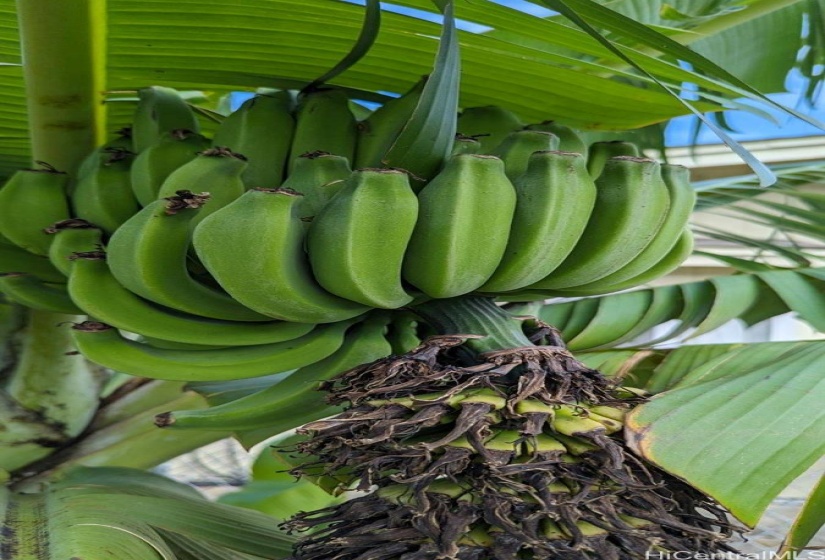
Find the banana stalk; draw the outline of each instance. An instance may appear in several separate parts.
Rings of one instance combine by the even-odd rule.
[[[2,383],[2,414],[8,416],[2,423],[6,428],[0,440],[0,467],[6,470],[14,470],[33,460],[46,456],[75,437],[85,429],[97,409],[99,392],[105,377],[103,371],[90,364],[74,352],[74,346],[69,329],[65,323],[73,320],[75,316],[30,310],[25,325],[13,335],[15,354],[12,369]]]
[[[22,50],[25,61],[23,65],[33,161],[44,161],[55,167],[71,174],[77,169],[87,154],[104,141],[105,134],[104,121],[106,108],[102,102],[100,91],[105,91],[105,2],[101,0],[77,0],[70,3],[55,2],[51,0],[18,0],[16,11],[18,15]]]
[[[33,162],[40,161],[72,174],[84,159],[103,139],[105,107],[100,102],[100,92],[105,90],[105,60],[104,37],[105,3],[101,0],[80,0],[70,3],[56,3],[50,0],[25,0],[17,3],[22,50],[25,58],[24,71]],[[100,379],[99,372],[92,369],[78,356],[65,354],[74,350],[67,329],[55,326],[73,317],[41,311],[29,311],[25,328],[15,333],[11,369],[2,381],[3,409],[0,415],[15,415],[9,422],[3,422],[5,437],[0,445],[1,468],[8,470],[21,466],[36,457],[51,454],[57,442],[62,443],[77,435],[87,424],[96,408]],[[5,438],[14,432],[36,436],[23,441],[10,441]],[[41,441],[35,434],[47,435]]]
[[[102,415],[109,418],[99,424],[99,429],[90,432],[70,446],[49,457],[28,467],[25,477],[15,481],[18,488],[36,487],[37,483],[48,480],[79,466],[98,467],[125,467],[139,469],[149,469],[184,453],[229,436],[229,432],[220,430],[176,433],[159,430],[153,422],[154,416],[173,408],[177,410],[188,410],[206,407],[206,400],[195,392],[177,393],[177,398],[169,400],[168,388],[155,385],[137,393],[134,398],[126,398],[103,409]],[[139,408],[140,413],[132,413]]]

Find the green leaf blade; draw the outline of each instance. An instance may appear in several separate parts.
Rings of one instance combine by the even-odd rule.
[[[727,374],[712,380],[692,384],[661,394],[633,412],[629,419],[629,429],[637,452],[716,498],[744,522],[753,527],[770,502],[786,485],[810,466],[825,453],[825,410],[816,404],[825,400],[825,381],[820,370],[825,354],[825,343],[813,341],[800,346],[796,343],[775,344],[769,351],[770,361],[763,360],[744,369],[740,360],[748,361],[747,351],[726,363]]]

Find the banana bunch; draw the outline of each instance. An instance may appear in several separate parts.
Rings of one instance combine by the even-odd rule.
[[[295,448],[310,460],[292,473],[317,479],[336,493],[355,489],[370,492],[324,510],[299,514],[285,525],[291,531],[313,530],[297,544],[292,560],[354,560],[358,558],[444,558],[494,560],[507,558],[588,560],[595,559],[635,560],[649,553],[685,550],[707,553],[730,551],[724,540],[731,529],[721,508],[678,479],[633,457],[622,437],[624,413],[644,398],[635,390],[614,388],[599,372],[587,368],[559,346],[517,348],[482,354],[475,363],[459,367],[449,351],[464,342],[467,336],[432,337],[408,353],[362,365],[327,383],[330,403],[350,406],[343,414],[306,424],[298,431],[306,436]]]
[[[241,365],[262,360],[242,353],[240,347],[270,346],[263,356],[300,343],[315,349],[320,339],[340,342],[346,329],[369,316],[373,309],[398,310],[432,298],[450,298],[472,293],[513,301],[610,292],[644,283],[675,268],[692,249],[692,238],[685,225],[695,199],[685,170],[643,158],[631,143],[599,143],[587,147],[574,131],[554,122],[526,125],[503,107],[468,108],[456,117],[459,134],[455,149],[432,177],[418,177],[392,167],[392,148],[419,103],[426,79],[358,123],[345,90],[327,86],[295,96],[287,91],[259,93],[224,120],[211,139],[201,134],[198,118],[176,91],[161,86],[141,89],[132,125],[89,155],[73,176],[48,167],[17,172],[0,191],[0,289],[8,299],[33,308],[88,316],[90,322],[114,328],[76,329],[78,345],[105,365],[142,375],[196,379],[208,356],[224,349],[237,353],[240,370],[270,373],[281,370]],[[203,362],[181,358],[189,372],[174,373],[176,361],[168,352],[203,352]],[[393,326],[387,333],[405,351],[414,335]],[[307,354],[321,361],[337,348],[332,341],[323,352]],[[150,354],[157,369],[131,362]],[[228,371],[203,370],[206,379],[229,375]],[[267,367],[303,367],[302,360]]]

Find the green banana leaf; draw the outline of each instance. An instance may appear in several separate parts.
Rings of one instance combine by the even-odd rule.
[[[718,27],[720,20],[736,19],[744,15],[739,8],[744,4],[738,0],[616,0],[608,3],[610,8],[635,20],[652,26],[678,40],[689,43],[691,48],[726,69],[758,90],[771,92],[782,91],[786,74],[794,67],[801,68],[796,58],[801,46],[801,23],[800,14],[811,7],[800,3],[771,0],[752,1],[746,3],[752,8],[772,10],[766,14],[720,31]],[[753,45],[751,37],[762,36],[771,40]],[[806,44],[816,46],[813,34],[802,40]],[[821,57],[823,53],[815,50],[814,57]],[[814,77],[807,68],[804,76]],[[746,50],[741,47],[745,44],[750,44]]]
[[[697,254],[719,260],[742,272],[757,272],[769,270],[778,266],[800,268],[821,266],[823,261],[819,248],[825,240],[825,230],[822,226],[825,195],[820,188],[825,182],[825,162],[813,162],[800,165],[785,165],[773,169],[780,180],[768,191],[756,187],[756,179],[751,176],[729,178],[696,184],[698,195],[697,211],[692,218],[694,232],[697,238]],[[745,260],[721,252],[715,253],[715,247],[744,249],[749,258]]]
[[[643,456],[716,498],[743,522],[753,527],[771,502],[787,484],[806,470],[825,454],[825,410],[821,405],[825,396],[825,379],[820,373],[825,354],[825,341],[802,341],[740,345],[718,347],[702,354],[690,345],[671,351],[650,379],[654,385],[660,372],[666,376],[669,389],[633,411],[628,418],[627,434],[633,448]],[[677,359],[679,368],[666,367],[669,359]]]
[[[225,494],[219,498],[219,503],[256,510],[271,516],[280,521],[288,519],[298,512],[321,509],[339,502],[341,498],[335,498],[307,479],[298,480],[287,471],[293,466],[281,459],[281,454],[276,452],[270,447],[265,447],[259,454],[252,466],[252,480],[237,492]]]
[[[540,318],[558,328],[570,349],[577,352],[611,348],[631,342],[643,333],[655,327],[675,320],[676,324],[666,333],[653,340],[644,341],[645,346],[674,341],[683,336],[693,338],[711,331],[733,320],[740,320],[750,326],[771,317],[792,312],[819,331],[825,331],[825,272],[822,268],[776,270],[716,277],[707,280],[659,287],[545,305],[537,312]]]
[[[279,0],[228,2],[183,0],[179,2],[110,0],[107,9],[107,90],[122,91],[157,83],[184,89],[198,89],[223,94],[228,88],[251,90],[259,86],[299,88],[328,71],[352,47],[362,27],[363,8],[342,0]],[[556,19],[520,12],[489,1],[462,2],[456,6],[463,54],[462,105],[504,104],[530,122],[554,118],[575,126],[608,129],[637,128],[687,112],[680,102],[661,90],[647,77],[625,67],[625,63],[585,34]],[[364,58],[333,81],[337,84],[362,92],[366,98],[376,99],[376,91],[403,91],[430,68],[439,31],[436,8],[427,0],[397,3],[418,9],[412,16],[386,12],[374,47]],[[25,98],[13,0],[0,0],[0,136],[3,140],[0,177],[29,164]],[[707,65],[707,59],[689,56],[692,63],[707,70],[701,73],[682,68],[658,52],[646,52],[645,44],[634,44],[624,36],[621,48],[657,79],[678,89],[684,81],[699,84],[703,100],[694,103],[699,110],[717,110],[721,101],[732,107],[734,98],[755,96],[727,79],[725,74]],[[756,18],[772,18],[766,25],[774,26],[769,40],[757,28],[738,37],[754,53],[770,50],[773,42],[795,35],[802,18],[789,17],[783,10],[766,8],[764,1],[750,0],[733,18],[724,12],[703,14],[707,37],[734,29]],[[123,124],[125,103],[110,103],[110,131]],[[687,44],[697,39],[696,28],[669,36]],[[790,63],[783,58],[784,64],[762,68],[763,73],[784,76]],[[804,1],[784,1],[777,4],[806,6]],[[690,27],[694,23],[674,21],[673,27]],[[735,59],[727,70],[739,75]]]
[[[746,175],[704,181],[693,183],[698,195],[696,210],[703,211],[745,200],[765,194],[765,190],[758,187],[758,181],[754,176]],[[781,190],[783,194],[794,196],[814,206],[817,201],[822,202],[824,194],[799,191],[800,187],[825,181],[825,161],[814,161],[801,164],[789,164],[772,166],[772,170],[777,176],[777,182],[771,189],[775,191]]]
[[[456,124],[452,116],[457,113],[460,82],[460,52],[454,14],[454,2],[445,0],[443,9],[444,17],[438,51],[435,58],[435,64],[425,84],[413,113],[382,159],[389,166],[408,170],[415,176],[427,179],[435,175],[444,159],[451,152],[456,133]]]
[[[643,388],[656,396],[631,413],[626,434],[635,450],[646,458],[712,495],[744,522],[753,526],[786,485],[809,468],[825,454],[825,441],[821,438],[825,425],[825,412],[816,403],[825,397],[825,383],[821,375],[821,366],[825,353],[825,341],[798,341],[749,344],[688,345],[672,349],[644,350],[637,349],[597,351],[577,355],[583,362],[610,375],[620,375],[628,369],[641,375],[625,379],[625,384]],[[783,550],[801,550],[825,521],[821,484],[812,493],[789,534]]]
[[[782,545],[777,552],[778,557],[790,556],[790,553],[803,551],[806,547],[825,524],[825,477],[822,477],[807,499],[795,520]]]
[[[269,517],[259,513],[207,501],[192,488],[144,471],[119,468],[77,468],[38,492],[20,493],[0,487],[0,550],[18,560],[64,560],[70,558],[98,558],[102,556],[127,560],[250,559],[278,559],[289,555],[293,539],[279,532]]]

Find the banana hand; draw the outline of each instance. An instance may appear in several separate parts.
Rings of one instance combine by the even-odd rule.
[[[615,290],[615,286],[622,285],[628,287],[627,281],[643,275],[665,259],[677,244],[682,236],[695,205],[696,194],[689,180],[689,171],[686,167],[671,165],[662,165],[662,177],[668,190],[670,202],[664,221],[651,242],[638,255],[622,268],[594,282],[576,287],[575,290]],[[654,279],[646,275],[641,277],[647,282]]]
[[[578,242],[588,223],[596,198],[596,187],[586,169],[584,158],[577,153],[553,152],[536,152],[531,156],[527,171],[514,182],[517,198],[517,203],[506,251],[494,274],[479,290],[483,292],[503,292],[521,289],[550,275],[567,257]]]
[[[592,216],[578,243],[562,264],[546,278],[527,287],[527,289],[571,289],[603,278],[625,266],[638,255],[652,242],[668,211],[669,203],[668,189],[661,177],[659,164],[652,160],[630,157],[617,157],[608,161],[602,174],[596,179],[597,195]]]

